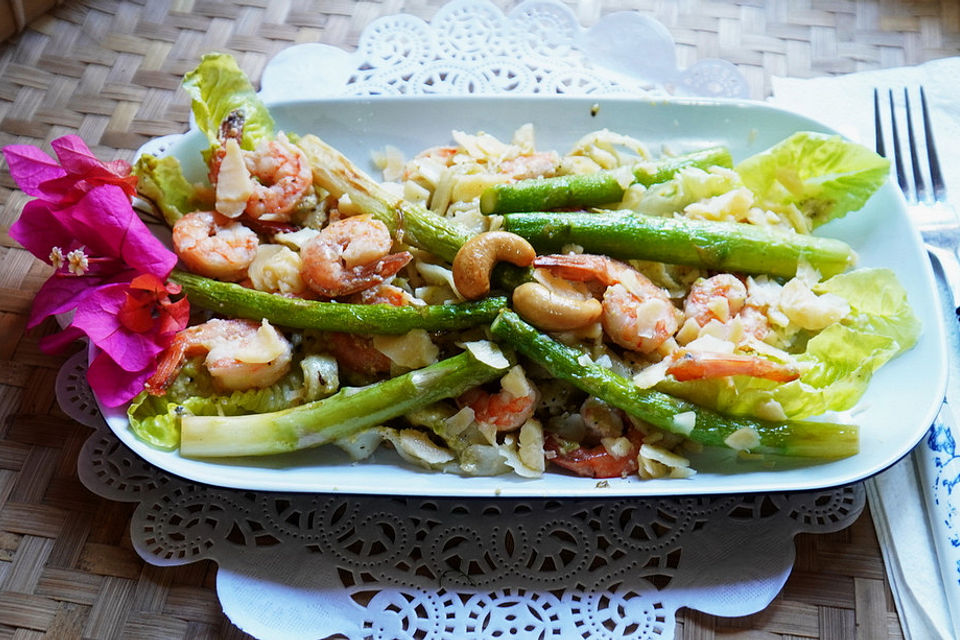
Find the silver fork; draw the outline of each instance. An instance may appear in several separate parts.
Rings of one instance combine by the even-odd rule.
[[[894,163],[899,184],[907,201],[910,218],[920,231],[926,250],[935,257],[943,272],[952,297],[952,306],[956,314],[960,312],[960,260],[957,253],[960,248],[960,220],[952,206],[947,203],[947,196],[931,127],[928,107],[924,90],[920,87],[919,92],[921,107],[923,146],[926,152],[926,168],[921,163],[919,146],[912,115],[909,91],[904,87],[903,94],[905,121],[909,158],[905,159],[902,149],[894,100],[893,89],[887,92]],[[886,147],[883,131],[881,101],[878,89],[874,89],[874,104],[876,151],[886,157]]]
[[[960,431],[960,426],[953,411],[960,407],[960,371],[955,353],[960,350],[960,324],[956,323],[960,298],[960,263],[957,252],[960,245],[960,219],[946,200],[946,192],[933,139],[925,93],[922,86],[919,90],[926,157],[926,175],[922,166],[911,109],[909,92],[905,88],[903,95],[906,133],[909,147],[909,175],[901,145],[892,89],[887,91],[893,148],[893,159],[898,181],[908,203],[908,211],[913,222],[919,229],[926,249],[940,266],[952,298],[953,322],[947,322],[948,352],[953,351],[955,356],[949,359],[948,383],[944,401],[931,429],[915,450],[914,458],[928,517],[928,522],[935,544],[954,637],[960,637],[960,550],[952,544],[956,534],[951,521],[958,505],[948,495],[937,490],[943,486],[951,486],[955,479],[941,475],[945,468],[940,458],[939,441],[947,434],[955,438]],[[879,91],[874,89],[874,103],[877,153],[886,156],[885,149]]]

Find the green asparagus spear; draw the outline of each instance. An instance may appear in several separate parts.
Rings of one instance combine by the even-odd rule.
[[[495,352],[478,357],[469,350],[421,369],[361,388],[344,389],[328,398],[272,413],[237,416],[184,416],[181,421],[180,453],[186,457],[215,457],[276,454],[320,445],[355,434],[442,399],[457,396],[468,389],[502,376],[512,364],[510,358]]]
[[[707,269],[790,277],[795,276],[799,262],[807,262],[827,277],[843,272],[855,264],[856,255],[850,246],[840,240],[770,229],[742,223],[720,222],[656,217],[632,212],[607,212],[603,213],[513,213],[504,215],[504,229],[524,237],[540,252],[557,252],[571,244],[580,245],[586,253],[603,254],[622,259],[641,259],[700,267]]]
[[[508,183],[493,185],[485,190],[480,198],[480,210],[484,214],[547,210],[566,208],[584,208],[617,202],[622,199],[625,190],[620,176],[613,172],[604,171],[590,174],[576,174],[545,178],[537,178]]]
[[[637,182],[648,187],[654,184],[665,182],[671,179],[681,170],[688,167],[694,167],[706,170],[713,165],[732,169],[733,161],[730,152],[725,147],[717,146],[677,156],[639,164],[634,169],[634,176]]]
[[[257,320],[264,318],[275,324],[292,328],[311,329],[370,334],[402,334],[414,329],[433,331],[462,329],[491,322],[507,303],[505,297],[490,297],[478,301],[453,304],[399,307],[385,304],[356,304],[307,300],[276,295],[175,270],[169,278],[181,286],[191,304],[233,317],[239,317]]]
[[[348,198],[351,204],[361,211],[369,214],[385,223],[395,237],[410,245],[423,249],[443,259],[451,262],[462,245],[471,235],[455,223],[421,206],[396,198],[339,152],[314,135],[306,135],[297,143],[308,158],[314,173],[314,182],[338,198]]]
[[[625,182],[623,176],[611,171],[602,171],[591,174],[578,174],[523,180],[517,182],[494,185],[485,190],[480,199],[480,211],[485,214],[593,207],[620,201],[631,180],[646,186],[666,181],[674,177],[679,170],[689,167],[706,169],[712,166],[733,167],[732,156],[725,147],[711,147],[675,157],[664,158],[638,164]]]
[[[655,426],[670,432],[679,433],[708,446],[724,446],[731,435],[744,430],[752,431],[759,445],[750,449],[755,452],[821,458],[840,458],[854,455],[859,450],[859,430],[857,426],[809,421],[770,422],[752,418],[726,416],[658,391],[639,388],[630,380],[604,367],[587,361],[578,350],[559,343],[525,322],[515,312],[504,310],[494,322],[491,329],[496,340],[507,344],[544,367],[554,377],[568,381],[582,390]]]

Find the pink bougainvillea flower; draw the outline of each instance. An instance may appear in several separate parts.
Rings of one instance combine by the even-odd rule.
[[[155,369],[156,358],[169,344],[175,333],[186,326],[189,316],[189,309],[186,297],[174,302],[169,296],[180,292],[180,286],[165,283],[155,276],[143,273],[129,282],[102,286],[85,298],[77,307],[72,326],[87,335],[101,351],[96,358],[110,360],[111,365],[104,361],[88,369],[88,381],[102,402],[110,406],[122,403],[134,397],[127,394],[127,386],[117,382],[133,377],[140,381],[139,386],[134,385],[134,395],[143,389],[143,383]]]
[[[52,142],[59,164],[37,148],[17,144],[3,149],[12,175],[24,192],[36,198],[25,205],[19,218],[10,229],[10,235],[31,253],[54,267],[54,272],[36,294],[28,326],[33,327],[52,315],[74,312],[71,324],[60,333],[45,337],[39,345],[46,351],[57,351],[85,334],[97,348],[97,354],[88,370],[88,382],[102,402],[114,407],[135,397],[155,368],[157,355],[169,344],[175,332],[186,326],[189,313],[188,300],[171,301],[170,296],[180,292],[179,286],[165,283],[178,258],[153,235],[131,207],[136,181],[126,162],[103,163],[96,158],[77,136],[68,136]]]
[[[117,186],[103,185],[86,192],[77,202],[56,209],[45,200],[37,199],[26,204],[19,218],[10,229],[10,235],[34,255],[57,268],[54,274],[37,293],[29,321],[29,327],[35,326],[48,317],[75,308],[81,299],[96,287],[117,282],[128,282],[141,273],[148,273],[165,280],[175,265],[178,258],[158,240],[138,217],[125,193]],[[72,253],[75,259],[72,263],[67,259]],[[61,260],[65,261],[61,266],[55,263]]]
[[[170,301],[170,295],[180,294],[181,288],[178,284],[164,282],[154,276],[143,274],[135,278],[131,283],[127,298],[118,314],[121,324],[131,331],[142,333],[153,329],[162,334],[172,333],[184,328],[189,318],[189,305],[184,297],[176,302]]]
[[[57,156],[59,163],[33,145],[10,145],[2,149],[11,174],[25,194],[63,204],[78,200],[83,194],[100,185],[111,184],[119,187],[131,198],[135,195],[137,178],[131,174],[130,165],[124,159],[105,163],[97,159],[80,137],[75,135],[68,135],[52,141],[51,145]]]
[[[136,277],[131,283],[120,283],[99,287],[78,305],[72,324],[91,338],[98,348],[105,352],[126,371],[138,371],[151,365],[156,357],[167,345],[175,332],[186,326],[189,310],[183,299],[173,303],[168,296],[181,290],[177,285],[166,285],[153,275],[145,274]]]

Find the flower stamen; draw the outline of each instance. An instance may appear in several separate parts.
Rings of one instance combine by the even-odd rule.
[[[49,259],[54,269],[59,270],[63,266],[64,262],[64,255],[61,248],[58,246],[54,246],[51,250],[49,257]]]
[[[83,248],[79,248],[69,252],[66,257],[68,261],[68,270],[75,275],[80,276],[87,272],[89,266],[88,257],[83,250]]]

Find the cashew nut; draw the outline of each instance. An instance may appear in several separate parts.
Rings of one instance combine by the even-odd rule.
[[[521,267],[529,266],[536,256],[535,250],[523,237],[504,231],[492,231],[478,234],[464,243],[455,256],[452,267],[454,283],[458,291],[464,298],[472,300],[481,298],[488,294],[490,289],[490,275],[495,264],[500,261],[505,261]]]
[[[602,304],[594,298],[578,299],[558,293],[538,282],[526,282],[515,289],[512,297],[513,307],[518,314],[535,326],[546,331],[565,331],[584,327],[599,320],[602,313]]]

